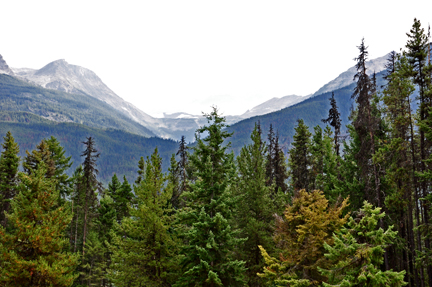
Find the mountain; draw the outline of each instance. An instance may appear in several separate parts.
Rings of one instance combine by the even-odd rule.
[[[294,105],[275,112],[243,120],[230,126],[226,131],[233,132],[233,136],[228,140],[232,142],[231,148],[237,155],[243,145],[250,143],[250,135],[256,123],[260,122],[263,132],[263,137],[266,138],[271,123],[273,126],[274,130],[278,132],[280,144],[285,153],[289,149],[295,132],[294,128],[297,124],[297,119],[303,119],[305,123],[313,133],[313,127],[319,125],[324,128],[325,124],[321,120],[328,117],[328,112],[330,108],[330,103],[331,91],[315,96],[310,97],[305,100]],[[348,118],[352,109],[354,102],[351,98],[355,85],[353,82],[351,84],[335,90],[334,93],[338,108],[341,115],[342,125],[341,131],[342,135],[347,133],[346,125],[350,122]],[[379,87],[385,83],[383,77],[384,71],[377,74],[377,86]]]
[[[41,86],[45,88],[86,96],[91,96],[106,103],[129,118],[151,130],[152,130],[155,119],[140,110],[131,104],[125,101],[117,95],[103,83],[101,79],[91,70],[78,66],[69,64],[63,59],[49,63],[39,70],[24,68],[18,69],[14,68],[12,69],[18,77],[27,81]]]
[[[5,112],[29,112],[46,119],[57,122],[71,122],[83,124],[92,127],[105,129],[109,128],[114,129],[119,129],[147,137],[156,135],[145,127],[131,120],[123,114],[119,112],[106,103],[87,95],[72,94],[54,90],[46,89],[18,79],[9,75],[4,74],[0,74],[0,111]]]
[[[1,54],[0,56],[0,74],[14,75],[14,73],[7,64],[5,60],[3,58]]]
[[[241,115],[240,116],[241,119],[244,119],[260,115],[268,114],[269,113],[280,110],[287,107],[291,106],[306,99],[308,97],[304,97],[295,95],[290,95],[280,98],[273,98],[247,111]]]
[[[354,76],[357,72],[356,68],[357,67],[353,66],[346,71],[340,74],[338,77],[326,84],[313,94],[312,96],[316,96],[324,93],[333,91],[347,86],[353,83]],[[366,61],[367,73],[370,77],[374,72],[378,73],[385,70],[385,66],[388,58],[388,53],[387,55],[374,59]]]

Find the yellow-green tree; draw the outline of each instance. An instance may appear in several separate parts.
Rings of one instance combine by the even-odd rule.
[[[319,273],[318,267],[322,268],[328,266],[329,262],[324,256],[325,251],[324,246],[324,242],[332,242],[332,234],[343,226],[347,220],[348,215],[343,216],[343,210],[348,204],[346,199],[334,205],[330,206],[322,191],[315,190],[309,193],[304,190],[300,190],[293,199],[292,204],[287,206],[283,216],[277,217],[274,238],[275,243],[281,250],[278,258],[271,257],[264,248],[260,247],[263,256],[266,262],[266,267],[264,267],[264,273],[258,274],[261,277],[265,278],[275,286],[304,286],[319,285],[327,278]]]

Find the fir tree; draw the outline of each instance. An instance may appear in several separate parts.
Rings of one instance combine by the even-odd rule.
[[[48,148],[51,153],[51,157],[54,162],[55,169],[53,177],[54,177],[57,183],[56,188],[59,190],[61,199],[64,201],[66,197],[70,195],[71,190],[70,189],[70,185],[72,180],[66,173],[68,169],[72,166],[73,162],[71,162],[71,156],[67,157],[65,156],[66,152],[59,142],[55,137],[51,136],[50,138],[45,140],[48,146]]]
[[[46,177],[50,178],[55,176],[55,163],[53,157],[52,159],[52,154],[46,141],[42,140],[31,153],[26,150],[26,156],[23,163],[23,168],[26,173],[29,174],[34,170],[36,170],[41,162],[44,162],[47,172]]]
[[[173,208],[173,209],[177,210],[179,209],[181,204],[179,203],[181,202],[180,197],[182,193],[180,179],[180,170],[179,165],[176,159],[174,154],[172,154],[170,161],[170,166],[168,169],[168,175],[167,177],[168,183],[171,187],[173,192],[172,193],[171,204]]]
[[[275,135],[272,124],[270,124],[268,136],[267,156],[266,169],[267,185],[270,186],[273,184],[274,178],[274,161],[273,163],[275,152]]]
[[[329,111],[329,115],[327,119],[322,119],[322,122],[327,123],[329,123],[334,129],[334,147],[336,154],[337,157],[339,157],[339,153],[340,147],[339,141],[341,124],[340,113],[339,113],[335,98],[334,97],[334,92],[332,92],[332,97],[328,100],[330,100],[331,107]]]
[[[273,216],[274,209],[271,197],[274,186],[266,186],[265,166],[266,160],[266,147],[261,138],[257,125],[256,124],[251,137],[253,143],[242,148],[240,154],[237,158],[239,177],[237,187],[237,191],[239,198],[236,210],[236,222],[240,232],[240,237],[247,238],[245,242],[239,246],[239,259],[245,261],[247,270],[248,286],[263,286],[263,280],[256,276],[257,272],[262,270],[264,263],[258,244],[272,253],[274,247],[272,239],[274,217]]]
[[[113,253],[112,258],[112,262],[109,275],[115,286],[169,286],[172,282],[176,267],[172,262],[175,257],[176,244],[169,231],[172,219],[169,214],[170,210],[166,208],[172,195],[172,191],[165,188],[165,184],[166,178],[161,169],[161,159],[156,148],[150,159],[147,158],[145,173],[145,177],[136,191],[137,199],[137,208],[130,208],[130,217],[124,218],[120,225],[117,225],[117,232],[112,233],[113,238],[111,248]]]
[[[190,159],[196,170],[197,181],[190,187],[192,191],[184,193],[188,200],[187,209],[181,215],[183,219],[190,224],[190,230],[186,233],[187,244],[182,251],[183,259],[181,264],[183,273],[174,286],[244,286],[244,261],[233,260],[235,248],[243,241],[235,238],[235,234],[229,223],[233,201],[231,182],[234,176],[233,154],[227,154],[226,150],[230,144],[223,146],[223,141],[231,135],[223,130],[225,119],[220,117],[215,107],[212,112],[206,115],[209,125],[198,129],[198,133],[209,133],[204,139],[197,137],[197,144]]]
[[[0,157],[0,225],[6,228],[7,222],[7,217],[5,217],[5,212],[9,212],[10,208],[10,201],[15,197],[17,193],[18,175],[18,170],[20,158],[18,155],[19,151],[19,146],[15,141],[10,131],[8,131],[5,137],[2,146],[3,150]]]
[[[143,157],[141,157],[138,163],[138,172],[137,170],[138,176],[135,182],[136,185],[139,185],[144,178],[145,172],[145,161]]]
[[[81,271],[82,281],[88,286],[113,286],[106,276],[110,266],[112,253],[109,248],[109,247],[112,242],[111,236],[114,224],[116,222],[117,216],[114,202],[110,196],[106,195],[100,200],[100,204],[98,208],[98,216],[95,221],[93,230],[89,232],[85,253],[81,260]]]
[[[375,144],[376,134],[379,129],[379,119],[373,114],[372,99],[376,91],[376,84],[369,77],[367,73],[366,62],[368,55],[367,48],[364,43],[364,39],[362,39],[361,45],[358,46],[359,52],[359,56],[355,60],[357,61],[356,66],[357,72],[354,77],[354,81],[357,81],[352,97],[357,102],[357,112],[354,117],[353,121],[353,125],[360,141],[359,150],[355,157],[362,173],[362,179],[365,184],[365,190],[366,198],[381,207],[383,202],[380,190],[380,179],[376,164],[371,161],[376,151]]]
[[[275,139],[274,147],[273,164],[273,171],[274,177],[273,181],[275,185],[274,190],[272,196],[275,200],[279,192],[286,193],[288,187],[286,181],[288,177],[287,171],[286,160],[284,153],[279,143],[279,135],[277,132]]]
[[[391,223],[395,225],[399,234],[406,243],[405,246],[394,246],[392,253],[394,258],[389,262],[393,262],[393,266],[398,269],[401,264],[408,272],[406,282],[409,278],[416,281],[411,282],[412,285],[419,285],[418,272],[414,270],[415,243],[414,232],[414,222],[413,218],[414,210],[414,205],[413,200],[417,197],[417,190],[418,186],[415,176],[415,172],[414,161],[412,157],[412,150],[415,139],[410,140],[413,120],[411,110],[410,97],[414,91],[414,87],[408,75],[410,69],[406,57],[398,57],[397,61],[393,62],[393,59],[389,59],[390,63],[393,67],[392,73],[388,75],[387,79],[388,83],[383,92],[383,99],[387,112],[387,120],[390,125],[389,139],[382,146],[376,155],[376,160],[381,166],[385,167],[386,172],[383,178],[386,189],[386,209],[390,215]],[[413,274],[416,276],[408,276]]]
[[[58,206],[58,201],[59,192],[55,189],[56,182],[45,177],[47,170],[44,163],[40,163],[36,169],[31,171],[29,175],[20,174],[19,193],[12,202],[12,211],[7,215],[9,222],[14,226],[9,234],[4,228],[0,226],[0,282],[2,286],[71,286],[76,276],[74,270],[78,261],[78,256],[65,251],[69,241],[63,235],[71,219],[71,211],[64,206]]]
[[[299,118],[298,124],[295,128],[296,133],[293,137],[294,140],[292,144],[293,147],[289,150],[289,159],[288,163],[290,180],[292,187],[295,191],[302,189],[309,190],[310,176],[310,166],[311,162],[310,149],[311,134],[308,129],[303,120]]]
[[[83,210],[83,230],[82,234],[83,254],[85,253],[85,248],[86,238],[88,231],[90,223],[96,212],[97,198],[97,190],[101,191],[102,187],[101,183],[97,180],[97,176],[98,172],[96,161],[100,154],[98,152],[95,147],[95,143],[93,137],[88,137],[86,142],[82,143],[87,147],[84,151],[81,156],[84,156],[82,180],[82,188],[83,186],[85,197],[84,195]]]
[[[365,202],[363,207],[354,219],[351,217],[348,223],[348,227],[343,227],[340,232],[336,232],[333,236],[333,243],[326,243],[324,246],[327,252],[325,256],[335,264],[330,268],[320,268],[320,272],[328,278],[328,283],[323,283],[324,286],[368,286],[372,287],[387,286],[405,286],[407,283],[403,281],[405,271],[397,272],[391,270],[383,271],[380,268],[384,261],[385,248],[395,240],[397,232],[392,230],[392,226],[385,230],[381,228],[377,228],[380,218],[384,217],[384,213],[381,213],[381,208],[373,208],[371,204]]]
[[[430,143],[426,140],[424,127],[428,123],[429,111],[432,106],[432,91],[431,76],[432,66],[427,62],[427,58],[429,47],[428,38],[424,30],[421,26],[420,21],[415,18],[411,30],[407,33],[408,39],[406,46],[407,50],[405,55],[411,68],[411,76],[414,84],[418,86],[419,96],[418,120],[420,139],[419,162],[417,170],[420,173],[425,173],[430,167],[426,167],[426,161],[430,154]],[[430,183],[425,177],[418,183],[421,191],[420,197],[426,198],[430,191],[429,187]],[[422,208],[423,213],[422,218],[422,224],[430,226],[430,204],[426,200],[424,208]],[[428,284],[432,287],[432,266],[427,264],[427,270]],[[431,250],[431,245],[430,240],[427,236],[424,240],[424,245],[427,250]]]
[[[134,194],[132,193],[132,189],[125,176],[123,178],[123,183],[120,182],[116,174],[114,174],[111,181],[108,185],[108,190],[107,188],[106,193],[110,196],[113,201],[113,206],[116,213],[117,221],[120,223],[123,218],[129,216],[128,206],[133,203]]]

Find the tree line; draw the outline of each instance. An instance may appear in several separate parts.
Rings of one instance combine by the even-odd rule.
[[[206,116],[208,124],[197,130],[196,143],[191,149],[182,136],[177,153],[172,155],[168,172],[162,171],[162,160],[157,149],[148,157],[139,159],[135,182],[114,175],[106,188],[99,182],[97,162],[99,155],[94,139],[90,136],[83,142],[82,163],[70,177],[65,173],[71,166],[71,158],[65,156],[65,150],[54,136],[43,140],[21,160],[18,154],[20,149],[9,131],[4,138],[0,160],[0,286],[325,286],[432,286],[431,233],[432,141],[432,71],[429,37],[415,18],[404,51],[390,53],[386,67],[385,86],[377,87],[375,74],[368,76],[366,64],[368,52],[363,39],[358,47],[356,83],[352,96],[355,102],[348,126],[349,138],[341,137],[342,124],[335,97],[331,97],[328,117],[321,120],[329,126],[309,128],[302,119],[298,119],[291,147],[287,155],[281,150],[278,132],[270,125],[268,134],[264,135],[259,121],[250,136],[251,143],[243,147],[237,157],[228,152],[230,144],[224,144],[232,134],[227,131],[225,121],[214,107]],[[419,96],[413,99],[416,88]],[[419,103],[415,111],[413,102]]]

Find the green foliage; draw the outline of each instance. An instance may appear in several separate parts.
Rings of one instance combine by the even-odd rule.
[[[381,228],[377,228],[380,218],[384,217],[384,213],[381,213],[381,208],[375,208],[369,203],[365,201],[363,207],[354,219],[351,217],[347,225],[333,235],[333,242],[327,241],[325,245],[326,252],[326,258],[333,262],[332,268],[320,268],[320,273],[328,278],[328,283],[322,284],[325,286],[372,286],[376,287],[383,286],[403,286],[408,283],[403,282],[405,271],[397,272],[390,270],[382,271],[380,268],[384,261],[384,256],[385,248],[395,240],[397,233],[391,225],[386,231]]]
[[[136,207],[129,207],[130,217],[124,217],[120,225],[116,223],[115,232],[111,232],[112,240],[111,249],[113,253],[110,267],[109,276],[115,286],[168,286],[172,283],[176,268],[174,263],[176,247],[176,242],[169,231],[172,220],[168,206],[173,191],[165,188],[166,177],[161,171],[161,159],[156,148],[151,158],[147,158],[145,169],[145,178],[135,190],[136,196]]]
[[[192,191],[183,193],[188,200],[187,207],[180,214],[181,218],[188,224],[189,229],[185,235],[187,243],[183,248],[181,253],[183,257],[181,264],[183,273],[174,286],[244,286],[245,262],[233,259],[236,247],[244,241],[237,238],[229,222],[231,216],[234,199],[231,187],[234,171],[233,154],[226,154],[227,146],[223,145],[224,140],[230,136],[229,132],[223,131],[225,119],[219,116],[217,111],[214,107],[212,112],[206,115],[209,125],[201,128],[197,132],[209,134],[203,139],[197,137],[197,144],[190,158],[191,163],[196,169],[195,175],[197,179],[190,187]]]
[[[294,136],[294,140],[292,144],[292,147],[289,152],[289,164],[288,162],[290,181],[291,185],[295,192],[301,189],[307,189],[308,191],[310,182],[312,182],[310,171],[311,157],[310,152],[311,138],[310,140],[311,134],[301,118],[300,120],[299,118],[297,127],[295,129],[296,133]]]
[[[238,174],[238,180],[236,192],[239,198],[235,211],[236,215],[235,218],[236,226],[240,231],[240,237],[248,239],[238,247],[239,260],[240,259],[246,262],[248,286],[263,286],[263,280],[256,276],[257,272],[261,271],[264,266],[264,261],[261,255],[260,246],[271,252],[275,249],[272,238],[274,221],[273,214],[276,210],[276,205],[274,205],[271,196],[273,193],[274,185],[270,186],[266,186],[266,171],[265,167],[266,161],[266,147],[262,140],[257,125],[251,135],[253,143],[242,148],[240,154],[237,158]],[[275,201],[282,207],[287,202],[283,200],[283,194],[281,190]]]
[[[78,262],[78,256],[67,251],[68,241],[63,234],[71,219],[70,209],[65,206],[58,206],[58,199],[59,193],[55,188],[55,181],[45,178],[46,170],[44,164],[40,164],[36,170],[32,170],[31,175],[20,173],[19,193],[12,202],[12,212],[7,215],[9,221],[13,227],[9,233],[4,228],[0,226],[0,281],[2,286],[71,286],[76,276],[74,270]]]
[[[32,122],[26,123],[22,123],[0,122],[0,134],[6,134],[9,130],[14,136],[15,140],[19,145],[22,151],[19,155],[23,157],[26,156],[25,151],[35,149],[37,143],[41,142],[45,138],[50,135],[56,138],[64,148],[66,157],[71,156],[72,165],[67,174],[71,176],[73,172],[82,161],[80,155],[83,149],[78,143],[86,139],[86,137],[92,136],[98,144],[98,148],[101,154],[99,161],[99,175],[100,181],[107,184],[111,179],[114,173],[125,175],[129,182],[134,182],[136,178],[136,162],[143,156],[149,156],[157,146],[163,160],[163,169],[167,171],[170,156],[176,152],[178,145],[176,141],[153,137],[147,138],[129,133],[124,131],[108,129],[104,130],[73,123],[36,123]]]
[[[328,201],[321,191],[316,190],[309,193],[301,189],[293,200],[292,204],[287,206],[283,216],[276,219],[276,230],[274,236],[275,244],[282,250],[278,258],[270,257],[264,248],[260,247],[267,266],[263,268],[265,273],[257,274],[276,286],[304,286],[317,285],[327,279],[318,273],[318,268],[326,267],[329,263],[324,256],[324,242],[332,242],[332,233],[340,229],[347,220],[348,215],[343,216],[342,213],[347,204],[347,199],[333,206],[329,206]]]
[[[0,157],[0,224],[6,227],[7,221],[7,217],[5,217],[5,212],[9,212],[10,206],[10,201],[14,198],[17,193],[18,176],[18,172],[20,157],[18,156],[19,150],[19,146],[15,141],[10,131],[8,131],[5,136],[2,145],[3,150]]]

